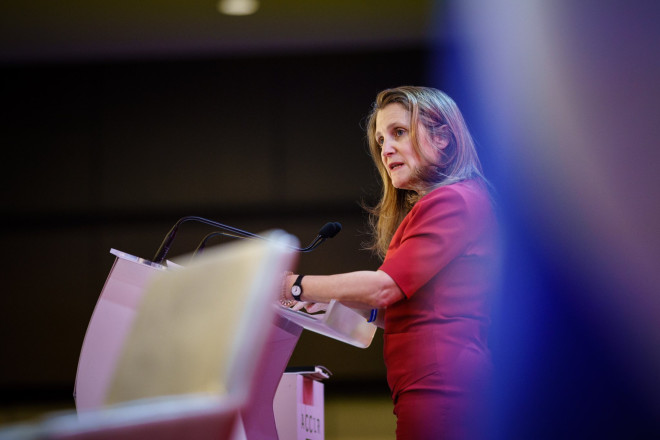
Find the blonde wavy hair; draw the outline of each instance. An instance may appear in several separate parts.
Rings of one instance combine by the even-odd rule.
[[[440,151],[440,163],[432,163],[415,171],[416,175],[429,191],[439,187],[470,179],[476,179],[489,188],[490,186],[483,173],[473,140],[462,115],[454,101],[442,91],[427,87],[404,86],[380,91],[367,117],[366,130],[370,153],[381,178],[382,190],[380,200],[375,206],[366,208],[369,213],[372,241],[365,246],[384,259],[392,237],[402,220],[421,196],[411,190],[398,189],[393,186],[381,158],[381,149],[375,137],[376,125],[376,117],[379,111],[391,104],[399,104],[408,110],[410,117],[410,135],[413,148],[428,163],[429,159],[420,148],[418,138],[420,134],[418,128],[420,124],[425,128],[429,141],[443,137],[448,140],[448,145]]]

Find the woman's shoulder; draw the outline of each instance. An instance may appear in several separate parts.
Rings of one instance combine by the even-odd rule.
[[[433,190],[420,199],[420,202],[431,203],[441,200],[448,201],[459,201],[464,203],[468,203],[477,201],[480,202],[489,198],[488,191],[483,183],[476,180],[464,180],[454,183],[441,186]]]
[[[475,217],[490,216],[493,210],[493,205],[488,190],[485,185],[476,180],[464,180],[437,188],[422,197],[413,208],[414,215],[424,215],[429,212],[437,212],[452,213],[470,218]]]

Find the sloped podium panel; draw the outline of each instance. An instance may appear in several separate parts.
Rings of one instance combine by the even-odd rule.
[[[149,281],[157,272],[167,270],[164,266],[154,264],[142,259],[111,248],[110,253],[116,257],[103,288],[89,323],[80,354],[74,390],[75,405],[78,411],[97,409],[103,406],[105,395],[108,388],[118,359],[127,336],[132,326],[137,310]]]

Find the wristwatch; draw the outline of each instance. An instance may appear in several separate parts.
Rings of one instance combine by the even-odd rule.
[[[301,296],[303,292],[301,283],[304,276],[305,275],[299,275],[295,281],[291,288],[291,294],[293,298],[297,301],[301,301]]]

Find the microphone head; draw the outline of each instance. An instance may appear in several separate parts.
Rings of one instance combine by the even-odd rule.
[[[342,230],[342,225],[338,222],[329,222],[324,225],[321,229],[318,235],[324,238],[332,238],[338,234]]]

